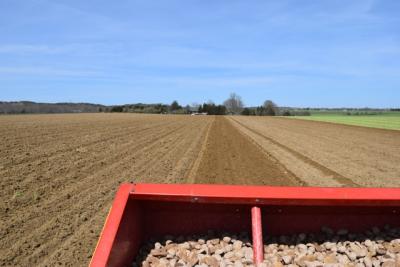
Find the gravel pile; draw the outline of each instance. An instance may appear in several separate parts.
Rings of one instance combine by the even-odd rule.
[[[286,266],[314,267],[321,266],[333,267],[337,266],[356,267],[400,267],[400,228],[392,228],[388,226],[383,229],[374,228],[361,234],[351,234],[345,228],[336,232],[324,226],[319,234],[300,234],[289,236],[268,237],[264,239],[264,260],[263,267],[271,266],[275,267]],[[143,246],[133,267],[143,266],[148,267],[180,267],[193,266],[202,267],[210,266],[214,267],[221,266],[231,267],[253,266],[253,251],[251,241],[247,232],[236,235],[225,234],[217,235],[211,231],[207,235],[201,236],[177,237],[167,236],[161,241],[157,242],[153,240]]]

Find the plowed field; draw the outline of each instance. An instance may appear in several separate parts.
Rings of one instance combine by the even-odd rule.
[[[0,217],[0,266],[52,266],[57,265],[84,266],[88,264],[115,192],[121,182],[198,183],[287,185],[322,186],[400,186],[400,132],[277,118],[145,115],[120,114],[77,114],[73,115],[50,115],[0,116]]]

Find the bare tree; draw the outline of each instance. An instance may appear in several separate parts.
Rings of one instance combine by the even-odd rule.
[[[266,100],[263,105],[265,115],[269,116],[273,116],[277,115],[278,111],[278,107],[274,102],[270,100]]]
[[[238,95],[234,93],[231,93],[229,98],[224,102],[224,105],[227,109],[228,113],[235,114],[240,114],[242,111],[244,107],[244,105],[241,97]]]

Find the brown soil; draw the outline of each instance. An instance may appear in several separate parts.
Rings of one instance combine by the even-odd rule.
[[[150,116],[123,114],[90,114],[84,115],[0,116],[0,165],[0,187],[2,191],[0,209],[0,265],[21,266],[53,266],[58,264],[76,266],[84,266],[88,264],[116,190],[121,182],[147,182],[170,183],[184,182],[188,172],[199,153],[204,136],[212,119],[207,117],[171,116]]]
[[[295,176],[289,172],[273,158],[264,152],[255,144],[244,135],[224,117],[216,117],[209,131],[201,160],[194,179],[195,183],[228,184],[249,184],[286,186],[295,185],[300,185]]]
[[[242,131],[275,157],[280,162],[308,185],[313,186],[340,186],[387,187],[400,187],[400,132],[370,128],[350,126],[293,119],[264,117],[230,117],[231,121]]]
[[[179,116],[116,114],[77,114],[73,115],[48,115],[0,116],[0,237],[0,266],[53,266],[57,264],[71,266],[86,266],[92,254],[116,190],[121,182],[193,183],[252,184],[285,185],[341,186],[400,186],[400,132],[276,118]]]

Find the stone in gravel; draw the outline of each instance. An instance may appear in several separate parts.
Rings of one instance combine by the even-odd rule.
[[[346,247],[342,245],[341,245],[337,247],[337,252],[344,254],[346,251]]]
[[[236,251],[235,250],[234,255],[236,258],[240,258],[239,259],[244,257],[244,253],[240,250],[238,251]]]
[[[273,267],[284,267],[284,265],[280,262],[275,262],[273,265]]]
[[[323,260],[324,263],[327,264],[334,264],[338,263],[338,261],[334,254],[330,254],[326,256],[325,256]]]
[[[221,255],[214,255],[211,257],[213,257],[219,261],[223,261],[221,260],[223,259]]]
[[[372,257],[375,257],[377,255],[376,248],[374,247],[370,247],[369,250],[368,255]]]
[[[253,250],[250,248],[245,248],[244,251],[244,256],[246,260],[251,260],[252,262],[253,258]]]
[[[325,248],[317,244],[314,245],[316,251],[318,252],[322,252],[325,251]]]
[[[390,247],[389,251],[392,253],[396,254],[400,254],[400,243],[393,243]]]
[[[224,259],[223,262],[227,265],[233,265],[233,262],[229,259]]]
[[[235,241],[233,244],[233,250],[236,251],[240,250],[242,248],[243,244],[243,242],[241,241]]]
[[[335,244],[330,242],[326,242],[325,244],[324,242],[324,247],[328,250],[330,250],[337,245],[335,245]]]
[[[169,254],[168,253],[165,248],[161,248],[157,249],[153,249],[151,252],[151,256],[152,255],[156,257],[165,257]]]
[[[369,257],[365,257],[363,262],[364,262],[365,267],[373,267],[373,265],[372,261]]]
[[[307,247],[307,246],[303,244],[301,244],[297,245],[297,247],[298,251],[302,253],[306,252],[308,248]]]
[[[383,262],[388,261],[393,259],[394,257],[391,256],[393,255],[387,254],[382,257],[381,258]]]
[[[188,254],[188,251],[186,249],[182,248],[178,248],[177,253],[176,251],[176,256],[180,259],[186,258]]]
[[[232,238],[227,236],[223,238],[223,241],[226,243],[230,243],[231,239]]]
[[[378,248],[376,251],[377,255],[385,255],[387,251],[385,250],[387,249],[382,248]]]
[[[165,266],[167,267],[169,264],[169,260],[165,259],[161,259],[160,261],[160,265]]]
[[[380,267],[381,265],[380,261],[376,259],[372,261],[373,265],[373,267]]]
[[[316,257],[312,255],[306,255],[308,256],[303,256],[299,258],[295,259],[295,264],[299,265],[301,267],[305,267],[307,266],[307,262],[314,262],[316,259]]]
[[[175,266],[177,262],[177,260],[175,259],[170,259],[169,262],[170,267],[171,266]]]
[[[216,245],[220,243],[220,239],[216,238],[218,239],[214,239],[210,240],[210,242],[212,245]]]
[[[188,249],[187,250],[191,249],[190,243],[189,242],[185,242],[181,244],[178,246],[184,249]]]
[[[305,261],[306,267],[322,267],[325,266],[321,263],[317,261],[309,262],[307,261],[306,263]]]
[[[346,253],[347,257],[351,260],[349,261],[353,261],[353,262],[357,259],[357,255],[353,252],[346,251]]]
[[[224,257],[226,259],[230,259],[234,257],[234,253],[233,252],[229,252],[225,254]]]
[[[315,254],[317,258],[317,261],[322,262],[324,261],[324,255],[321,253],[317,253]]]
[[[354,243],[351,243],[350,246],[351,251],[355,253],[357,258],[362,258],[366,256],[367,255],[367,251],[366,249],[359,246]]]
[[[200,263],[205,264],[208,266],[214,267],[218,267],[219,266],[219,262],[216,258],[209,256],[207,256],[202,259],[201,259]]]
[[[226,245],[224,248],[225,252],[229,252],[233,250],[233,245],[229,244],[231,245]]]
[[[208,255],[202,254],[198,254],[198,257],[199,261],[203,259],[203,258],[207,256]]]
[[[252,265],[253,264],[253,260],[251,259],[246,259],[242,260],[242,263],[246,265]]]
[[[151,264],[155,264],[155,265],[159,263],[160,261],[159,259],[153,256],[149,256],[146,261]]]
[[[226,252],[222,249],[219,249],[215,250],[214,254],[219,255],[221,255],[225,253]]]
[[[208,248],[202,248],[198,250],[197,253],[201,255],[208,255],[209,253],[208,252]]]
[[[382,266],[383,267],[396,267],[396,265],[395,261],[387,261],[383,263]]]
[[[287,255],[286,255],[282,257],[283,262],[287,265],[292,263],[293,259],[293,256]]]
[[[311,247],[308,247],[307,252],[307,254],[314,254],[315,253],[315,249],[312,245]]]
[[[197,255],[198,254],[194,252],[190,252],[188,256],[186,261],[188,265],[193,266],[197,264],[199,260]]]
[[[340,264],[343,266],[349,262],[349,258],[345,255],[342,255],[340,254],[336,256],[339,263]]]
[[[369,247],[373,247],[374,244],[373,243],[371,240],[368,239],[364,241],[365,247],[366,245],[369,249]]]
[[[193,248],[194,247],[197,251],[198,250],[202,249],[202,246],[199,244],[194,244]]]

